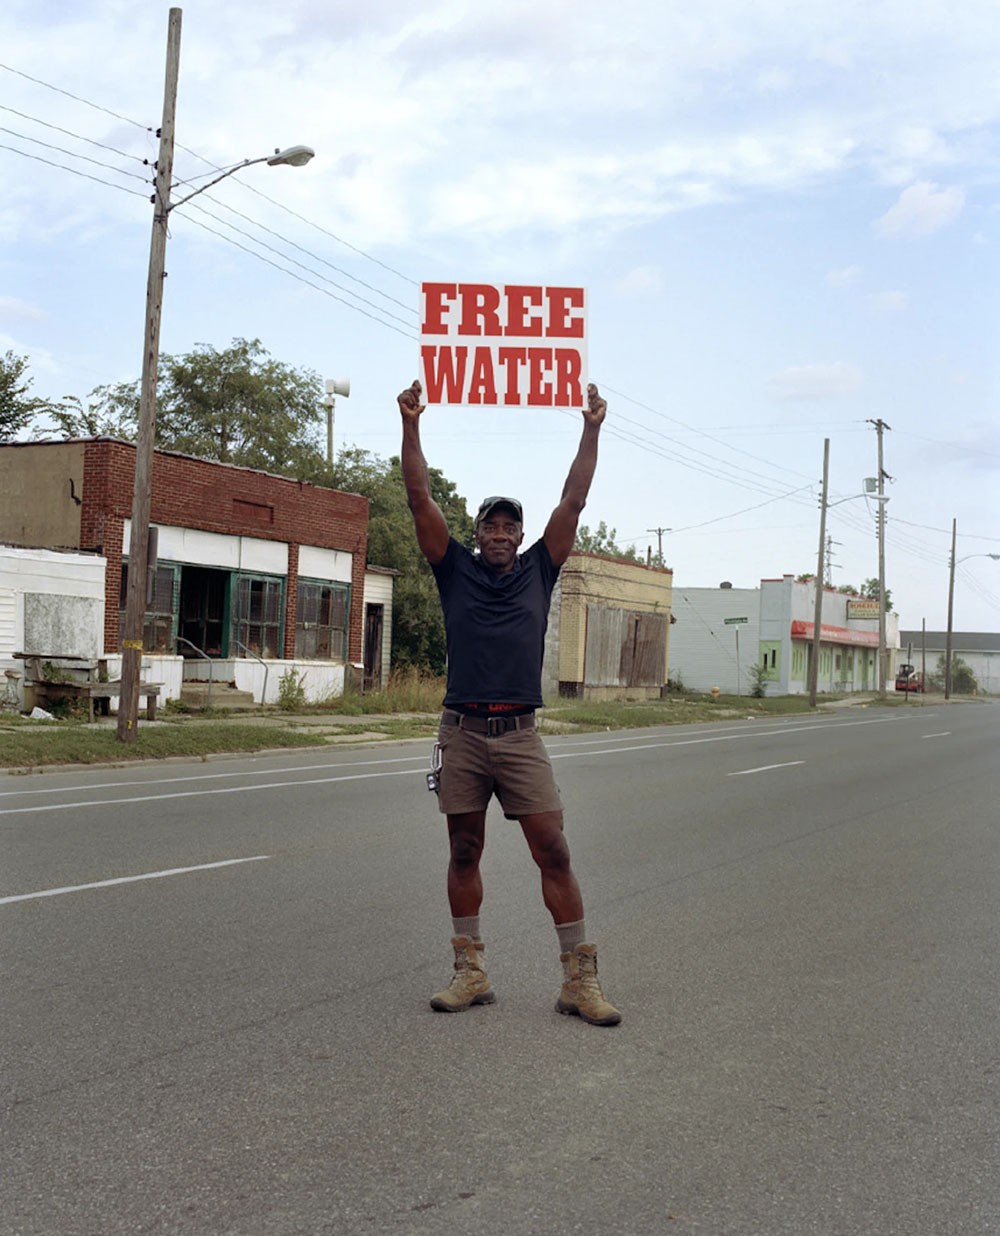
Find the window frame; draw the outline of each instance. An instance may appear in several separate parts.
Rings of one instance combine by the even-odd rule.
[[[179,622],[180,584],[182,565],[173,562],[160,560],[156,563],[152,607],[144,609],[142,633],[143,652],[152,655],[175,655]],[[120,579],[118,647],[119,652],[124,632],[129,561],[127,556],[123,556]],[[164,600],[164,594],[161,590],[161,584],[170,588],[170,609],[156,608],[156,602]],[[160,647],[151,636],[158,629],[166,631],[166,644]],[[166,585],[167,572],[171,575],[170,584]]]
[[[351,608],[351,586],[349,582],[299,576],[298,580],[295,635],[295,659],[346,663],[347,658]],[[303,589],[318,589],[316,612],[317,619],[321,619],[323,614],[323,591],[329,592],[329,622],[303,620],[303,614],[308,610],[304,604]],[[327,634],[328,657],[305,650],[312,632],[316,633],[316,644],[321,646],[324,630]],[[343,597],[343,628],[334,623],[334,599]],[[339,654],[334,646],[337,631],[341,632]]]
[[[281,660],[284,654],[286,577],[259,572],[232,571],[230,584],[231,614],[231,646],[237,656],[245,655],[247,650],[265,660]],[[253,618],[253,589],[260,585],[262,592],[262,614],[257,620]],[[275,642],[273,650],[267,645],[265,630],[273,630]],[[276,597],[273,607],[276,612],[274,617],[269,617],[268,595]],[[260,627],[260,643],[256,647],[251,632]],[[244,617],[244,584],[249,611]]]

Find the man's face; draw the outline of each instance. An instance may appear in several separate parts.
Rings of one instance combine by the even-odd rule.
[[[522,526],[511,507],[497,506],[477,526],[475,534],[476,542],[484,562],[489,566],[499,572],[505,572],[512,569],[517,555],[517,551],[523,539]]]

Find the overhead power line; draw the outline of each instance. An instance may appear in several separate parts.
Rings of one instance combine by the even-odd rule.
[[[133,153],[127,152],[57,125],[52,124],[39,118],[6,105],[0,104],[0,110],[5,111],[43,127],[66,135],[83,142],[144,164],[148,163],[147,159]]]
[[[414,317],[418,317],[418,310],[413,306],[405,303],[356,277],[317,254],[291,240],[210,194],[205,194],[206,198],[248,222],[263,231],[280,239],[288,245],[318,261],[380,296],[402,308]]]
[[[409,328],[411,324],[401,317],[319,273],[273,246],[222,218],[198,202],[188,204],[193,208],[203,213],[269,252],[273,253],[301,269],[305,270],[349,295],[361,301],[385,316],[394,320]]]
[[[207,231],[287,275],[343,304],[357,312],[409,339],[416,338],[413,334],[402,330],[388,322],[345,300],[341,297],[267,258],[223,233],[188,215],[186,221]]]
[[[93,181],[139,197],[147,198],[148,194],[131,189],[67,166],[24,151],[0,142],[0,149],[5,149],[24,157]]]
[[[0,69],[7,71],[85,105],[149,132],[153,131],[152,126],[146,126],[141,123],[83,97],[12,67],[4,63],[0,63]]]
[[[149,183],[148,176],[123,169],[111,164],[41,140],[0,125],[0,131],[9,135],[45,148],[114,172],[119,175],[137,179],[145,183]]]

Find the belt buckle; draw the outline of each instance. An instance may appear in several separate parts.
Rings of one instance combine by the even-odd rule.
[[[508,728],[508,718],[501,716],[492,716],[487,719],[487,736],[492,737],[498,736],[506,732]]]

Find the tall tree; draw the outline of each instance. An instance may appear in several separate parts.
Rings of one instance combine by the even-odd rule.
[[[616,529],[608,529],[603,519],[594,532],[586,524],[578,527],[573,549],[580,552],[586,552],[623,558],[633,561],[641,561],[634,547],[620,548],[615,542]],[[654,555],[653,560],[656,565],[663,565],[659,560],[658,555]]]
[[[162,355],[158,371],[156,442],[160,448],[302,478],[322,466],[320,443],[322,382],[314,372],[294,368],[274,359],[258,340],[235,339],[222,352],[205,344],[180,357]],[[64,431],[74,436],[104,434],[134,438],[138,417],[139,381],[95,388],[85,408],[78,400],[68,402],[58,420]]]
[[[66,397],[58,408],[52,410],[51,415],[67,437],[87,437],[108,436],[134,441],[137,435],[138,409],[138,394],[136,384],[121,383],[98,387],[90,392],[86,404],[76,396]]]
[[[31,396],[29,392],[33,379],[27,376],[28,358],[8,350],[0,359],[0,441],[10,440],[40,414],[53,412],[57,406],[46,400]]]
[[[860,589],[860,596],[871,599],[878,599],[880,594],[879,589],[879,579],[874,577],[865,580]],[[886,587],[884,599],[884,608],[887,613],[892,610],[891,590]]]
[[[399,457],[387,460],[352,446],[341,452],[332,469],[324,469],[309,479],[340,489],[361,494],[370,499],[367,562],[400,570],[401,574],[395,579],[393,613],[393,664],[400,667],[414,666],[438,673],[445,672],[446,650],[443,620],[433,575],[417,544],[412,518],[407,503]],[[474,545],[474,523],[454,485],[437,468],[429,468],[431,494],[442,510],[453,537],[471,549]]]

